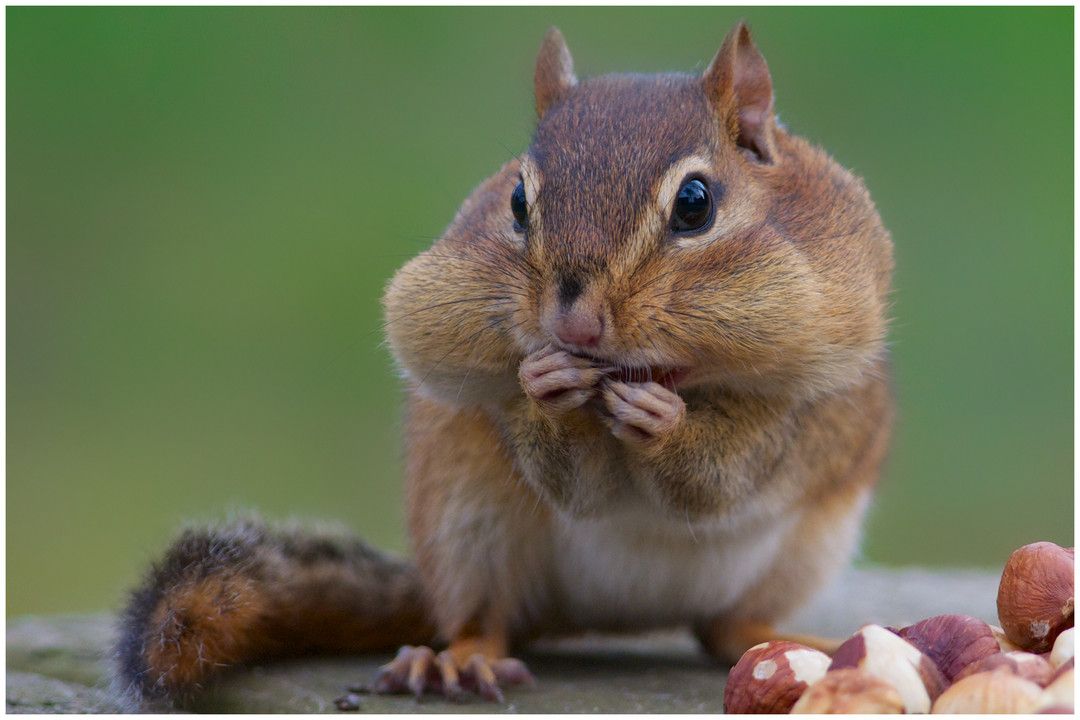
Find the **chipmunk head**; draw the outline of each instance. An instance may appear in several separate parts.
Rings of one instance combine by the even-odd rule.
[[[390,343],[401,364],[426,390],[452,398],[484,398],[493,377],[505,378],[506,392],[517,391],[516,370],[523,357],[550,344],[619,369],[624,379],[657,379],[688,388],[696,384],[797,396],[824,392],[856,381],[882,350],[892,245],[861,182],[817,148],[786,133],[775,121],[770,70],[741,22],[728,35],[703,75],[611,75],[578,81],[563,36],[553,28],[541,44],[534,80],[539,121],[531,146],[473,192],[437,245],[400,270],[387,292]]]
[[[549,30],[538,53],[534,81],[539,122],[532,144],[521,159],[519,178],[506,200],[516,241],[533,272],[528,294],[533,315],[518,326],[519,339],[526,348],[547,342],[625,368],[626,373],[690,382],[723,380],[735,384],[758,383],[764,374],[806,377],[807,350],[829,365],[841,360],[827,345],[861,343],[860,351],[877,352],[882,327],[867,328],[860,338],[842,337],[857,325],[850,308],[829,307],[809,253],[819,231],[835,235],[852,205],[867,231],[880,227],[864,190],[850,175],[804,143],[790,139],[776,126],[770,71],[743,23],[731,30],[704,75],[611,75],[578,82],[566,44],[558,29]],[[836,312],[845,314],[838,327],[826,327]],[[875,294],[861,275],[851,280]]]

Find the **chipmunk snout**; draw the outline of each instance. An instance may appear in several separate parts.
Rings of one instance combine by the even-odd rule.
[[[587,284],[575,276],[569,276],[548,290],[542,302],[541,315],[541,326],[563,344],[584,348],[592,348],[599,345],[604,335],[606,307],[602,294],[594,287]]]
[[[575,305],[569,312],[559,313],[549,327],[549,331],[563,343],[581,347],[594,347],[598,345],[602,337],[604,326],[603,316],[584,308]]]

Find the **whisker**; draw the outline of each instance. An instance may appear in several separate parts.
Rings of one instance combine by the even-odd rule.
[[[694,532],[693,526],[690,519],[689,512],[689,507],[686,511],[686,516],[687,526],[689,530],[691,537],[696,544],[698,541]]]
[[[496,140],[496,144],[503,148],[507,154],[507,161],[515,159],[519,157],[520,153],[515,152],[501,140]]]
[[[501,316],[497,316],[489,323],[475,332],[460,341],[451,348],[431,367],[421,380],[417,387],[422,386],[431,373],[448,357],[459,349],[463,345],[472,341],[477,337],[484,332],[494,328],[506,318]],[[510,332],[521,324],[520,322],[506,329]]]
[[[471,302],[508,302],[510,298],[503,296],[479,296],[468,298],[463,298],[425,306],[384,321],[377,327],[367,332],[348,345],[336,354],[326,364],[330,366],[337,362],[371,336],[384,330],[392,323],[419,313],[452,305]],[[380,341],[379,346],[385,346],[385,341]]]
[[[699,287],[700,283],[692,283],[685,285],[679,285],[662,292],[656,293],[654,297],[664,297],[680,293],[684,293],[692,291]]]
[[[644,335],[645,338],[649,343],[652,347],[658,359],[664,357],[663,355],[654,341],[651,335],[646,332]],[[649,366],[650,383],[652,381],[651,374],[651,366]]]
[[[657,308],[668,314],[691,318],[692,319],[715,324],[718,320],[703,315],[682,311],[673,310],[668,308]]]
[[[626,297],[629,299],[634,297],[643,291],[647,289],[662,279],[677,272],[681,272],[683,268],[676,268],[655,276],[646,282],[629,295]],[[661,293],[665,295],[669,293]]]
[[[683,339],[681,335],[675,332],[662,322],[658,322],[657,325],[658,330],[666,335],[679,346],[683,349],[689,350],[700,359],[706,359],[705,354],[691,343]]]
[[[486,295],[467,298],[461,298],[434,304],[423,307],[386,320],[378,329],[371,331],[374,332],[383,329],[392,323],[401,320],[418,313],[440,308],[464,303],[477,302],[506,301],[510,298],[500,295]]]
[[[473,257],[455,254],[448,255],[428,252],[426,257],[449,260],[459,262],[471,263],[489,269],[495,270],[520,277],[517,273],[518,268],[508,264],[496,262],[501,258]]]

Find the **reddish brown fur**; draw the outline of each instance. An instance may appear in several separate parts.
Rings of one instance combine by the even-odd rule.
[[[420,571],[435,600],[434,611],[444,640],[451,641],[483,635],[506,637],[512,632],[521,635],[536,618],[529,611],[542,605],[543,588],[529,585],[528,578],[548,562],[550,547],[545,537],[550,517],[549,509],[521,480],[501,446],[497,428],[484,413],[473,411],[446,412],[417,396],[409,405],[407,442],[418,451],[408,453],[407,476],[409,526]]]
[[[332,533],[286,528],[271,528],[254,518],[218,527],[185,531],[150,573],[142,587],[133,594],[123,616],[123,632],[117,651],[119,689],[144,697],[177,700],[188,696],[226,668],[282,656],[318,652],[359,652],[388,651],[402,643],[429,643],[436,634],[414,567],[387,558],[354,539]]]
[[[166,669],[160,680],[167,693],[201,683],[217,664],[233,664],[248,657],[261,654],[258,649],[266,643],[261,631],[260,619],[265,616],[270,598],[259,595],[255,588],[242,578],[223,576],[207,578],[176,589],[157,608],[151,618],[151,625],[159,629],[158,635],[148,645],[145,655],[150,666]]]

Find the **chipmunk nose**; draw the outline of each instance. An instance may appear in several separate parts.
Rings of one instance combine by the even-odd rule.
[[[583,307],[579,304],[574,304],[568,312],[560,312],[550,330],[563,343],[580,347],[594,347],[598,345],[602,336],[604,327],[603,316],[589,308]]]
[[[557,297],[547,303],[542,316],[542,326],[564,344],[585,348],[596,347],[601,341],[604,330],[604,305],[599,293],[594,290],[588,293],[585,283],[574,276],[569,276],[562,279],[557,288]]]

